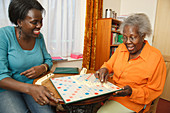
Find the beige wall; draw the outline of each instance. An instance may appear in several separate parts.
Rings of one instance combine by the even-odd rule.
[[[157,11],[155,26],[154,36],[153,45],[155,47],[160,50],[163,55],[167,55],[170,56],[170,34],[169,30],[170,26],[170,0],[158,0]]]
[[[105,16],[105,10],[107,9],[111,9],[116,12],[119,17],[120,11],[120,6],[121,0],[103,0],[103,19]]]

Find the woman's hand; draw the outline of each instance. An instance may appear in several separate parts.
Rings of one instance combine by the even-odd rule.
[[[54,106],[56,106],[59,102],[63,102],[62,101],[61,99],[57,99],[55,98],[53,93],[48,90],[45,86],[37,85],[32,85],[28,88],[28,92],[25,92],[30,95],[31,95],[36,102],[41,105],[44,105],[48,104]]]
[[[40,66],[35,66],[19,74],[22,75],[23,75],[27,77],[28,78],[33,79],[38,77],[43,73],[45,72],[44,66],[42,65],[38,65]]]
[[[132,88],[128,85],[127,85],[122,88],[123,90],[115,92],[115,93],[112,95],[116,97],[123,96],[130,96],[132,93]]]
[[[108,69],[106,68],[102,68],[97,71],[96,72],[94,75],[95,75],[95,77],[99,79],[101,83],[107,82],[108,76]]]

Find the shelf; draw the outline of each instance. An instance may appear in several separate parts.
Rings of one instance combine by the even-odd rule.
[[[113,30],[110,32],[115,33],[122,34],[118,31],[115,31]]]
[[[103,64],[104,62],[108,61],[111,56],[119,45],[119,43],[114,44],[110,44],[115,42],[112,41],[114,41],[112,37],[113,37],[113,34],[119,35],[121,34],[119,30],[119,28],[121,23],[122,22],[113,18],[102,18],[97,20],[97,31],[96,48],[96,53],[95,66],[95,70],[101,69],[100,68]]]
[[[122,22],[122,21],[112,18],[112,23],[115,24],[113,23],[117,24],[121,24]]]
[[[112,28],[118,28],[120,26],[114,25],[112,25]]]
[[[120,45],[118,44],[109,45],[112,47],[116,47]]]
[[[112,23],[114,24],[118,24],[122,23],[122,21],[112,18],[101,18],[97,20],[108,20],[112,19]]]

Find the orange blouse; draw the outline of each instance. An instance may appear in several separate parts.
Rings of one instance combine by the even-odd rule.
[[[145,111],[150,110],[147,108],[150,108],[151,102],[159,96],[160,96],[163,90],[164,85],[166,77],[166,66],[163,58],[159,50],[149,45],[149,44],[146,40],[145,42],[146,44],[138,57],[134,59],[132,59],[128,61],[129,56],[129,52],[124,44],[120,44],[113,55],[112,56],[108,61],[104,63],[102,67],[106,67],[109,71],[110,73],[114,71],[113,80],[115,81],[115,85],[122,87],[127,85],[131,86],[132,90],[132,92],[131,96],[119,97],[111,97],[110,99],[114,100],[120,103],[126,107],[136,112],[138,112],[143,109],[145,105],[147,105]]]

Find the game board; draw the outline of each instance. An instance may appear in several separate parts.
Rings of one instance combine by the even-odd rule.
[[[84,75],[79,75],[71,76],[56,78],[50,78],[51,81],[54,86],[62,98],[64,100],[65,104],[71,103],[83,100],[94,97],[106,94],[116,92],[114,91],[122,90],[119,87],[109,82],[105,83],[100,83],[99,79],[95,78],[94,74],[82,74]]]

